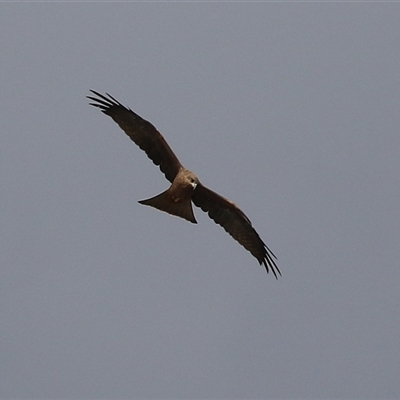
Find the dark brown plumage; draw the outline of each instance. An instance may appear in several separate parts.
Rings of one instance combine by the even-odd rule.
[[[191,202],[208,214],[210,218],[225,229],[230,235],[250,252],[259,262],[265,266],[267,272],[272,271],[276,278],[281,274],[275,261],[276,257],[261,239],[248,218],[234,203],[202,185],[196,176],[190,171],[183,167],[164,138],[152,124],[121,104],[114,98],[107,93],[107,97],[97,92],[90,90],[97,97],[87,96],[92,101],[91,105],[100,108],[102,112],[111,117],[120,127],[148,156],[160,169],[171,183],[170,188],[155,197],[138,202],[183,218],[191,222],[196,223],[192,208]]]

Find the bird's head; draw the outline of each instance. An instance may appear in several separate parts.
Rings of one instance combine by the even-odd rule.
[[[191,186],[192,186],[193,190],[195,189],[199,182],[199,181],[196,175],[190,171],[186,170],[185,173],[184,172],[186,182]]]

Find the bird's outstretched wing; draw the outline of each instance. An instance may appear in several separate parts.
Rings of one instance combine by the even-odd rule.
[[[267,273],[270,269],[276,278],[281,274],[279,269],[274,260],[276,257],[261,239],[253,227],[250,221],[247,217],[235,204],[199,183],[193,193],[192,200],[197,207],[201,208],[204,212],[208,213],[209,217],[224,228],[231,236],[243,246],[259,261],[260,265],[264,263]]]
[[[182,165],[164,138],[158,130],[149,122],[140,117],[140,116],[124,106],[107,93],[107,97],[95,91],[91,90],[92,93],[99,97],[86,96],[94,102],[90,104],[101,109],[102,112],[111,117],[130,138],[134,142],[141,148],[154,163],[159,166],[161,171],[165,174],[166,178],[172,183]]]

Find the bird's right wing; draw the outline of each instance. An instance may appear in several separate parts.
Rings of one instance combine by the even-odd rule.
[[[102,112],[111,117],[130,138],[134,142],[144,151],[154,164],[159,166],[161,171],[165,174],[166,178],[172,183],[179,170],[182,166],[178,159],[160,132],[149,122],[140,117],[140,116],[124,106],[107,93],[107,97],[95,91],[91,90],[97,97],[86,96],[91,100],[95,102],[90,105],[100,108]]]
[[[193,193],[192,200],[196,206],[200,208],[207,213],[212,220],[224,228],[226,232],[230,235],[252,254],[259,262],[265,266],[267,272],[271,271],[277,279],[281,273],[274,259],[275,256],[262,240],[256,231],[253,227],[251,222],[245,214],[234,203],[199,183]]]

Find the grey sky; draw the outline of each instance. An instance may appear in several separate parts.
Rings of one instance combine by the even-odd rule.
[[[394,3],[77,3],[0,3],[1,228],[0,398],[400,398],[399,300],[400,186],[400,44],[399,5]],[[282,276],[278,281],[196,207],[197,226],[136,203],[162,191],[169,185],[160,172],[108,117],[88,105],[89,88],[109,93],[153,123],[164,135],[184,165],[196,173],[204,184],[236,202],[247,214],[262,238],[278,257]]]

